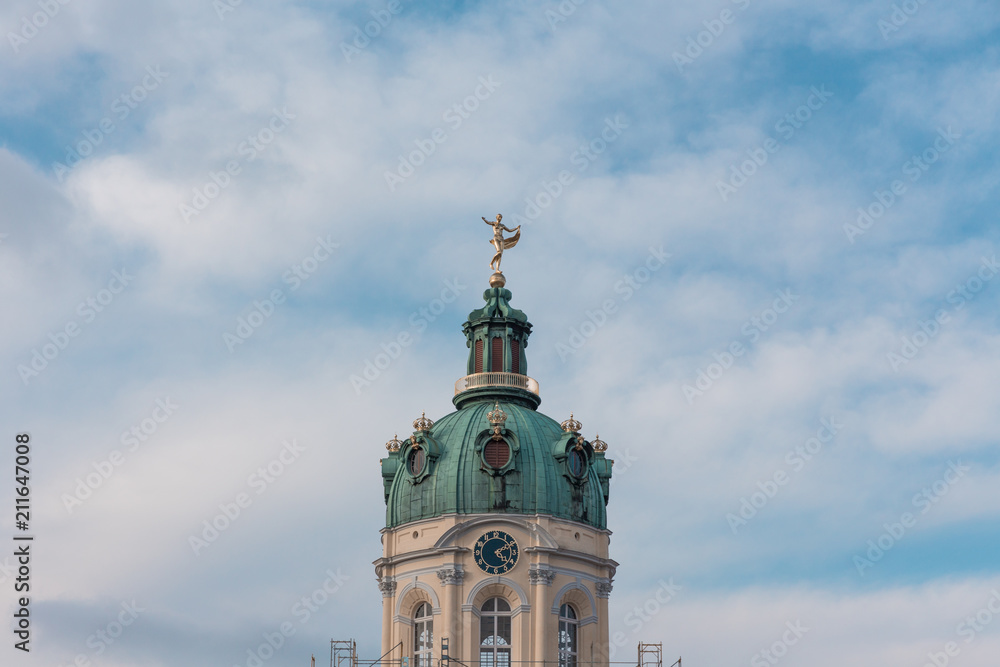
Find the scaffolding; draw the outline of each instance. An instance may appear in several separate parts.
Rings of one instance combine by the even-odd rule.
[[[662,650],[662,643],[644,643],[640,642],[638,645],[637,656],[637,667],[663,667]]]
[[[330,667],[358,667],[358,662],[356,642],[352,639],[346,640],[335,640],[331,639],[330,646]]]
[[[358,660],[356,641],[351,639],[348,640],[331,640],[330,667],[359,667],[359,663],[365,667],[387,666],[410,667],[408,658],[404,656],[397,658],[386,659],[386,656],[402,648],[402,641],[376,660]],[[662,643],[646,643],[640,642],[638,646],[636,667],[663,667]],[[437,667],[454,667],[452,663],[465,667],[469,666],[450,655],[449,638],[441,638],[441,656]],[[535,661],[511,661],[510,664],[533,665]],[[682,667],[682,661],[680,657],[669,667]],[[628,662],[610,662],[609,665],[632,665]],[[547,663],[547,667],[557,667],[551,663]]]

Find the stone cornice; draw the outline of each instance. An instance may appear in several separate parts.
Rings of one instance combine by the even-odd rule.
[[[611,559],[602,558],[578,551],[545,547],[526,547],[521,550],[524,553],[534,553],[571,559],[602,567],[610,568],[612,572],[616,571],[619,563]]]
[[[377,569],[387,566],[396,566],[403,563],[444,554],[460,554],[469,552],[470,549],[463,547],[455,547],[435,548],[431,547],[387,558],[383,557],[375,560],[373,563]]]
[[[540,513],[527,514],[523,513],[509,513],[484,515],[478,514],[461,514],[452,512],[433,517],[423,518],[393,527],[384,527],[379,530],[383,534],[411,530],[422,525],[436,523],[445,518],[454,518],[462,522],[482,516],[496,516],[526,519],[533,521],[544,519],[552,521],[553,523],[577,526],[589,531],[610,536],[614,532],[606,528],[600,528],[590,524],[548,514]]]

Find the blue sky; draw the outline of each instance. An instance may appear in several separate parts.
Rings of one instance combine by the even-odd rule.
[[[611,601],[611,628],[628,638],[616,659],[629,660],[637,640],[657,641],[690,664],[751,664],[797,620],[810,629],[781,661],[790,664],[925,664],[1000,587],[1000,501],[997,223],[1000,12],[993,3],[728,1],[705,3],[411,3],[388,16],[384,2],[243,2],[225,11],[207,0],[69,2],[43,22],[35,2],[13,0],[0,9],[0,283],[6,315],[0,338],[0,410],[7,435],[29,431],[34,441],[35,647],[25,664],[68,665],[81,654],[94,665],[244,665],[263,634],[290,620],[296,634],[265,665],[302,665],[332,638],[357,638],[363,656],[377,657],[381,600],[372,573],[385,513],[376,461],[393,433],[405,434],[421,411],[443,417],[467,356],[461,325],[487,285],[490,235],[481,215],[522,224],[522,239],[502,264],[515,300],[535,325],[526,356],[546,413],[560,421],[573,411],[589,438],[599,431],[618,463],[609,509],[613,557],[621,563]],[[993,665],[1000,652],[1000,620],[957,642],[962,666]],[[242,492],[253,501],[215,540],[196,554],[189,539]],[[90,639],[132,602],[144,611],[100,654]],[[352,381],[403,333],[412,340],[368,385]],[[252,481],[292,440],[303,451],[262,489]],[[635,628],[635,613],[671,578],[680,594]],[[329,581],[334,572],[338,590],[303,622],[294,605]],[[117,452],[119,464],[87,494],[76,490]],[[354,39],[376,15],[386,23],[366,42]],[[821,443],[817,433],[830,419],[843,426]],[[12,606],[9,575],[0,567],[5,604]],[[68,148],[88,154],[64,171]],[[146,437],[132,448],[122,436],[133,428]],[[645,274],[648,257],[665,255],[665,264]]]

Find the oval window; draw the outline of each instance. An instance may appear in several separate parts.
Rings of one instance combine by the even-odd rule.
[[[411,450],[408,459],[408,468],[411,475],[417,475],[423,470],[425,459],[425,451],[421,448],[418,447]]]
[[[577,477],[581,477],[584,475],[585,463],[584,452],[574,449],[569,452],[568,463],[571,474]]]
[[[484,458],[487,464],[494,469],[499,469],[506,465],[510,458],[510,451],[509,447],[505,441],[490,440],[486,445],[484,449]]]

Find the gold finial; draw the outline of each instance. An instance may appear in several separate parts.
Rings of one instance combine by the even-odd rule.
[[[421,417],[417,419],[413,422],[413,426],[416,431],[429,431],[433,425],[433,421],[425,417],[425,413],[422,411]]]
[[[606,442],[602,441],[599,437],[599,434],[597,434],[591,444],[595,452],[603,452],[607,451],[608,446]]]
[[[572,411],[570,417],[568,420],[561,422],[561,427],[565,432],[572,433],[576,433],[580,431],[582,427],[582,425],[579,421],[574,419]]]
[[[385,445],[386,449],[390,452],[396,452],[400,450],[402,443],[398,438],[398,434],[394,434],[393,440],[388,441]]]
[[[496,400],[494,409],[488,413],[488,419],[493,427],[493,431],[492,440],[502,440],[501,430],[508,417],[506,413],[500,408],[498,400],[497,402]]]
[[[491,424],[495,426],[502,426],[508,418],[507,414],[500,408],[498,400],[497,402],[496,400],[494,409],[488,413],[488,419]]]
[[[496,252],[489,265],[495,272],[490,280],[491,287],[502,287],[505,283],[500,266],[501,261],[504,250],[514,247],[520,239],[520,225],[514,229],[508,228],[501,223],[502,218],[502,214],[497,214],[495,222],[492,222],[483,217],[482,218],[485,223],[493,227],[494,233],[493,239],[490,241],[495,248]],[[515,235],[511,237],[504,238],[502,233],[506,231]]]

